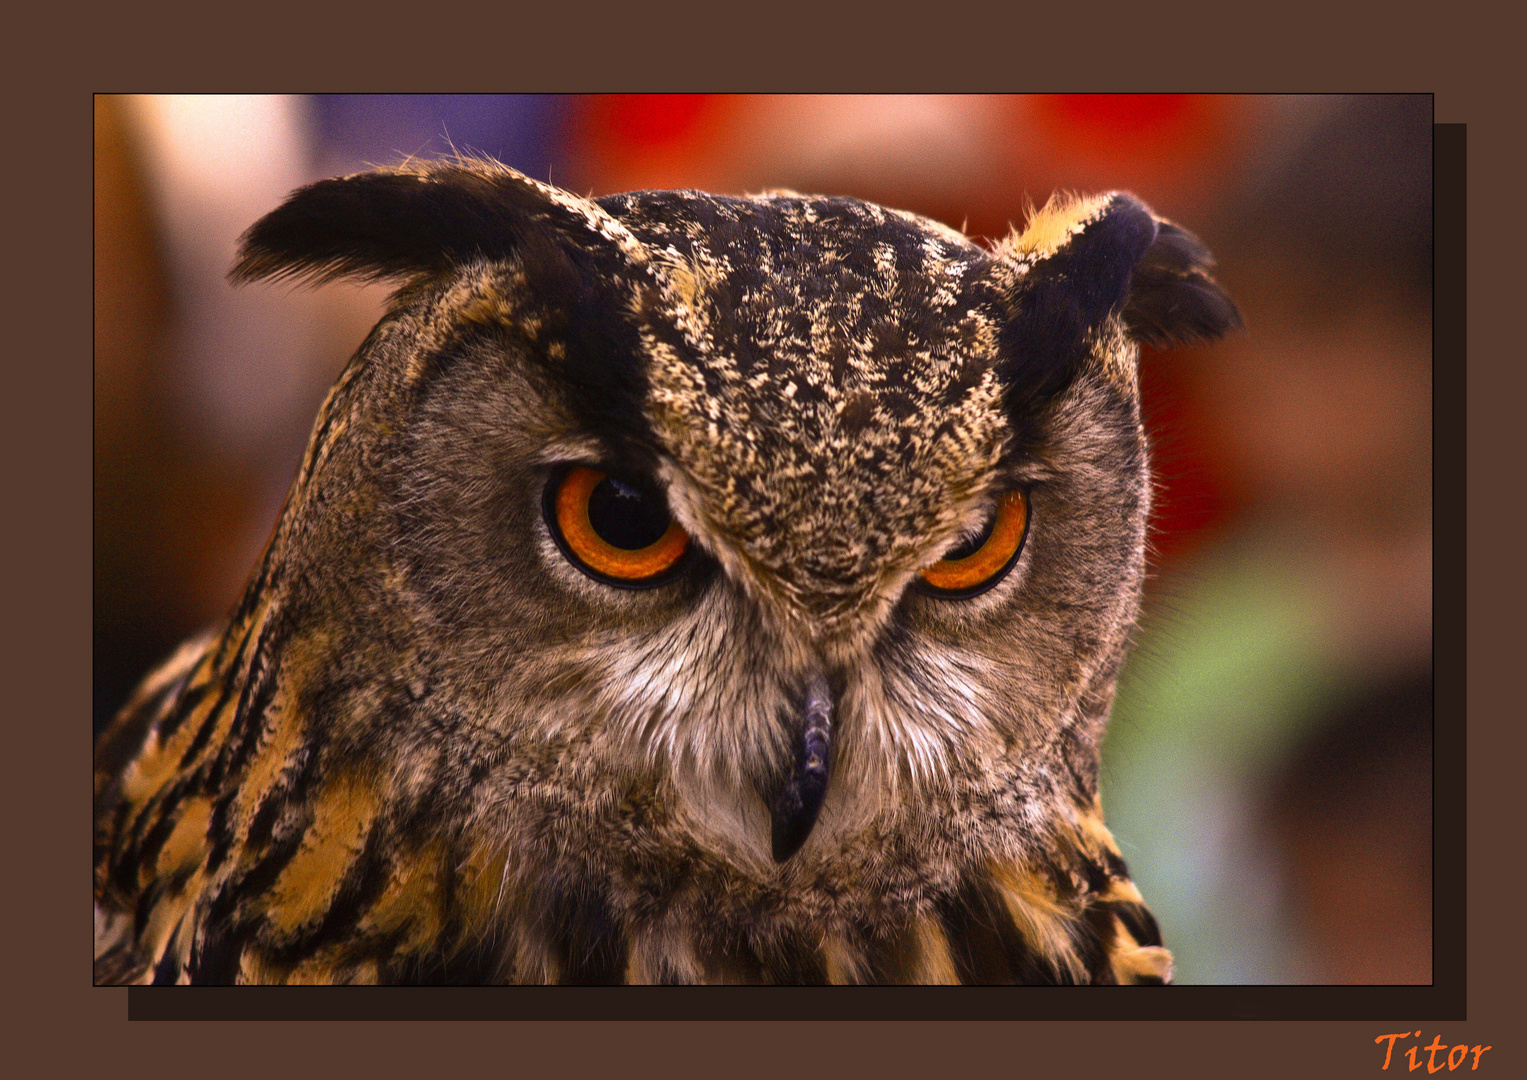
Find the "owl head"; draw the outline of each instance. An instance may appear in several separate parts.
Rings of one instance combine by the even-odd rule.
[[[358,175],[308,186],[247,232],[233,277],[393,278],[402,288],[326,404],[265,571],[284,577],[286,602],[323,608],[330,664],[396,707],[341,710],[347,740],[405,761],[430,737],[411,715],[422,710],[459,718],[483,743],[519,747],[557,772],[575,744],[602,778],[658,775],[701,831],[744,862],[791,857],[812,833],[825,803],[822,853],[927,788],[991,774],[998,759],[1095,785],[1096,743],[1140,594],[1150,489],[1136,373],[1139,341],[1162,345],[1216,336],[1239,320],[1198,240],[1125,194],[1055,199],[990,249],[934,221],[856,200],[778,192],[735,199],[682,190],[583,199],[489,162],[457,162]]]
[[[1213,338],[1239,322],[1201,243],[1124,193],[1054,199],[1005,240],[986,247],[934,221],[852,199],[779,192],[737,198],[674,190],[583,199],[489,162],[455,161],[331,179],[300,190],[245,235],[233,278],[387,279],[399,285],[389,308],[327,397],[276,533],[238,611],[173,692],[194,722],[153,721],[177,765],[146,752],[125,774],[126,803],[208,790],[206,904],[221,940],[262,940],[269,956],[295,956],[340,907],[363,929],[376,908],[420,910],[395,897],[475,867],[497,900],[443,925],[510,925],[517,977],[543,977],[619,941],[630,970],[709,978],[717,956],[752,957],[770,978],[793,979],[792,943],[852,933],[886,944],[937,907],[950,940],[989,924],[979,896],[1081,895],[1123,875],[1097,841],[1097,746],[1140,597],[1151,486],[1136,380],[1139,347]],[[283,884],[307,853],[331,850],[343,873],[305,902]],[[1093,962],[1059,947],[1049,972],[1082,977]],[[238,687],[197,714],[198,685]]]

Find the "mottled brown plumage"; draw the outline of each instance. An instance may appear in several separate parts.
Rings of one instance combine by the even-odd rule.
[[[989,250],[932,221],[845,198],[644,192],[585,201],[488,162],[452,162],[326,181],[301,191],[247,234],[235,277],[384,277],[401,283],[394,303],[330,392],[272,543],[228,625],[187,646],[140,688],[96,749],[97,980],[108,982],[1165,982],[1171,961],[1104,825],[1097,794],[1098,745],[1139,598],[1150,487],[1136,381],[1137,343],[1213,337],[1239,321],[1197,241],[1124,194],[1054,201]],[[641,581],[581,550],[590,534],[642,552],[671,518],[689,537],[681,558]],[[564,488],[580,467],[603,500],[574,522]],[[920,574],[933,563],[976,576],[955,589]]]

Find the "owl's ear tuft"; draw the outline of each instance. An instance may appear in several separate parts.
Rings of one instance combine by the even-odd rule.
[[[1206,272],[1213,263],[1205,246],[1191,233],[1159,218],[1131,194],[1115,193],[1084,198],[1057,196],[1031,216],[1025,228],[1000,243],[994,252],[1018,270],[1006,289],[1007,315],[1001,340],[1016,407],[1037,403],[1064,388],[1089,350],[1089,340],[1108,319],[1121,315],[1126,332],[1136,340],[1155,345],[1173,345],[1216,337],[1241,324],[1237,307]]]
[[[259,220],[241,237],[238,256],[229,276],[235,284],[266,278],[292,278],[317,283],[348,277],[369,281],[416,278],[435,274],[478,258],[507,257],[528,243],[551,241],[619,226],[595,205],[492,162],[462,161],[401,168],[320,181],[295,191],[282,206]]]
[[[1010,383],[1022,398],[1046,399],[1066,386],[1089,349],[1088,340],[1111,315],[1123,309],[1128,298],[1133,270],[1157,237],[1157,221],[1150,211],[1132,196],[1116,193],[1085,198],[1056,196],[1031,216],[1025,228],[998,245],[996,252],[1021,269],[1006,290],[1007,315],[1002,333],[1002,347]]]
[[[1236,304],[1207,272],[1215,263],[1207,248],[1195,235],[1168,221],[1158,219],[1156,238],[1135,267],[1124,313],[1125,328],[1133,339],[1157,347],[1168,347],[1215,339],[1244,325]]]

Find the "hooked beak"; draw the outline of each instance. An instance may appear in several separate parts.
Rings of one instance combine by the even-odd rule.
[[[815,823],[827,789],[831,765],[832,704],[827,681],[821,673],[815,673],[806,684],[802,721],[795,739],[795,752],[783,785],[772,804],[772,853],[776,862],[782,862],[791,857],[806,841]]]

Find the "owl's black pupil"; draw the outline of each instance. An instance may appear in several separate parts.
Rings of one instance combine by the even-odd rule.
[[[588,508],[589,521],[596,534],[612,546],[625,550],[638,550],[656,543],[668,529],[670,518],[663,499],[656,493],[607,476],[595,486],[589,497]]]
[[[995,515],[986,524],[980,533],[973,537],[965,539],[956,547],[945,553],[942,557],[942,561],[957,561],[971,556],[983,546],[989,538],[995,523]]]

